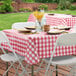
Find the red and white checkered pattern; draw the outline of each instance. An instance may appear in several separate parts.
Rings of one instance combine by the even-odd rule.
[[[48,35],[44,33],[38,34],[34,34],[30,35],[20,34],[18,31],[14,30],[5,30],[2,32],[5,32],[8,37],[9,41],[10,39],[10,44],[11,44],[13,48],[16,52],[17,53],[23,56],[25,56],[25,61],[30,64],[34,64],[38,63],[40,58],[46,58],[51,56],[52,52],[53,49],[57,38],[59,35]],[[57,47],[55,52],[54,57],[57,56],[71,55],[75,54],[76,56],[76,46],[71,46],[65,47],[61,46],[63,47]],[[10,51],[7,44],[5,44],[7,43],[3,44],[4,48],[7,49]]]
[[[52,25],[55,26],[61,25],[65,25],[73,27],[76,23],[76,17],[73,17],[70,15],[57,14],[53,16],[49,16],[48,14],[45,14],[46,20],[46,24]],[[36,19],[33,14],[31,14],[28,19],[28,21],[30,21],[35,22],[36,20]],[[59,16],[58,17],[58,15],[59,15]]]
[[[28,19],[28,22],[35,22],[36,20],[35,16],[32,14],[31,13]]]
[[[73,27],[76,23],[76,17],[63,17],[51,16],[47,15],[46,18],[46,23],[50,25],[56,26],[61,25],[65,25]]]
[[[76,23],[76,17],[71,17],[69,18],[65,18],[63,19],[67,22],[67,26],[69,26],[73,27]]]
[[[46,16],[46,24],[53,26],[66,25],[67,25],[67,23],[63,18],[59,18],[54,16]]]

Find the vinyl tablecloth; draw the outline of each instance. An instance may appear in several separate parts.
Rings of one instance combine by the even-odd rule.
[[[46,24],[53,26],[64,25],[72,27],[76,24],[76,17],[72,17],[71,15],[60,14],[56,14],[52,16],[47,14],[45,14],[43,18],[43,19],[42,23],[44,21],[45,22],[45,18],[46,20]],[[35,22],[36,20],[35,16],[32,14],[31,13],[28,19],[28,22]],[[44,23],[43,23],[43,24],[44,24]]]
[[[46,24],[53,25],[51,26],[56,26],[63,25],[73,27],[76,23],[76,17],[71,17],[63,16],[65,17],[55,16],[51,16],[47,15],[46,18]]]
[[[59,35],[48,35],[45,33],[35,34],[25,35],[27,34],[22,34],[15,30],[3,30],[7,36],[10,42],[10,44],[11,44],[13,48],[16,52],[17,53],[20,55],[25,56],[25,61],[30,64],[32,65],[33,64],[37,64],[40,60],[40,58],[46,58],[51,57],[52,51],[54,47],[56,40]],[[57,47],[55,52],[54,57],[57,56],[72,55],[76,55],[76,46],[70,46],[66,47],[60,46],[62,47]],[[5,48],[4,49],[10,50],[8,51],[12,51],[9,49],[9,45],[8,47],[7,43],[5,43],[1,45]]]

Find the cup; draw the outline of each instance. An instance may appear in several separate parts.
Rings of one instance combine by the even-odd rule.
[[[50,29],[50,25],[44,25],[43,28],[44,32],[48,32]]]

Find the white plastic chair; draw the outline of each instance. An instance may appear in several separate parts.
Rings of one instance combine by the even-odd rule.
[[[75,24],[72,29],[73,32],[76,32],[76,24]]]
[[[34,26],[35,24],[35,22],[19,22],[12,24],[12,29],[23,29],[27,26]]]
[[[43,59],[48,65],[47,66],[45,76],[47,76],[49,68],[50,69],[51,71],[51,76],[52,76],[52,74],[53,70],[51,69],[50,68],[50,65],[54,65],[56,68],[55,70],[54,68],[54,72],[56,69],[56,76],[58,76],[57,71],[57,65],[66,65],[64,66],[72,65],[76,64],[76,57],[74,56],[65,56],[53,57],[53,56],[55,52],[56,47],[59,46],[67,46],[76,45],[76,33],[67,33],[69,34],[64,34],[58,37],[55,45],[54,49],[50,58],[47,58]],[[71,73],[74,67],[72,67],[72,69],[70,70],[70,74]],[[69,74],[68,76],[70,76]]]
[[[28,72],[27,72],[22,64],[22,62],[24,59],[24,57],[19,55],[15,53],[15,51],[10,44],[10,43],[7,37],[4,32],[0,31],[0,47],[2,50],[4,54],[3,53],[0,57],[3,61],[8,62],[11,64],[8,68],[4,73],[3,76],[5,76],[7,72],[8,72],[11,67],[13,67],[14,68],[16,72],[15,76],[16,76],[17,73],[18,75],[19,76],[24,76],[24,74],[28,74],[26,75],[29,76]],[[10,49],[12,52],[11,53],[7,53],[4,49],[3,46],[1,46],[2,43],[6,43],[5,42],[9,45]],[[17,69],[16,69],[14,65],[12,65],[16,62],[19,62],[19,65]],[[18,69],[21,65],[22,69],[22,73],[19,74],[18,71]]]

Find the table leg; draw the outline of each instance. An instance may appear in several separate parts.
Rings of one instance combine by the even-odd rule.
[[[31,76],[34,76],[34,66],[32,64]]]
[[[8,62],[6,62],[6,71],[8,68]],[[6,76],[8,76],[8,72],[7,71]],[[8,50],[6,50],[6,53],[8,53]]]
[[[8,62],[6,62],[6,71],[8,68]],[[6,75],[7,76],[8,76],[8,71]]]
[[[58,66],[56,64],[56,76],[58,76]]]

